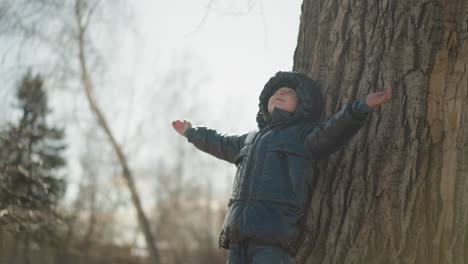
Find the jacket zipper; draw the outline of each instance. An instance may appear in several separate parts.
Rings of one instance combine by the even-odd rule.
[[[253,166],[253,162],[254,164],[253,160],[249,165],[247,177],[249,177],[249,178],[245,180],[248,180],[248,183],[244,191],[245,197],[246,199],[249,198],[250,192],[250,188],[252,181],[254,175],[251,173]],[[262,132],[262,133],[259,132],[254,140],[254,148],[252,154],[252,159],[254,158],[258,148],[258,140],[260,140],[261,136],[262,136],[271,130],[270,126],[267,126]]]
[[[251,176],[251,171],[253,166],[254,160],[253,160],[257,151],[258,145],[258,141],[262,135],[263,135],[271,130],[271,128],[269,125],[262,130],[264,131],[259,131],[256,135],[253,141],[253,144],[254,148],[251,156],[252,160],[249,165],[247,172],[248,172],[246,176],[249,178],[246,178],[247,183],[242,193],[244,194],[244,200],[242,206],[242,216],[245,216],[245,211],[249,200],[250,192],[250,188],[252,181],[253,177],[253,173]]]
[[[248,196],[247,198],[246,192],[248,191],[248,187],[250,186],[250,179],[251,181],[252,176],[250,176],[250,172],[253,164],[253,158],[256,152],[257,146],[257,142],[262,133],[260,130],[255,136],[252,143],[253,149],[251,154],[252,159],[248,165],[249,165],[247,169],[246,170],[246,177],[245,182],[248,182],[249,184],[244,184],[241,197],[243,197],[245,201],[246,199],[247,201]]]

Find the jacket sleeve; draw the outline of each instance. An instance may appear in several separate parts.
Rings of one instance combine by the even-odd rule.
[[[306,136],[304,145],[306,151],[310,154],[313,159],[323,158],[336,151],[351,139],[359,130],[363,125],[371,109],[365,103],[365,96],[359,100],[348,103],[342,106],[343,107],[327,121],[320,122],[314,126],[310,132]]]
[[[188,141],[192,143],[197,148],[220,159],[233,163],[235,162],[235,157],[239,154],[240,150],[244,145],[247,134],[239,135],[230,135],[218,133],[216,130],[207,128],[202,126],[198,126],[196,127],[191,127],[186,130],[184,134]]]

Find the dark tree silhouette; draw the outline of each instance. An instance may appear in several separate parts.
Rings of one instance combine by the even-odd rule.
[[[64,130],[48,126],[46,119],[47,115],[50,111],[47,106],[47,96],[43,86],[43,81],[40,76],[33,77],[29,72],[23,78],[17,89],[18,107],[22,114],[18,122],[14,124],[8,124],[6,129],[0,132],[0,220],[1,230],[22,238],[24,243],[23,258],[27,257],[29,249],[29,243],[31,239],[39,240],[45,236],[54,236],[59,222],[59,218],[55,210],[57,204],[63,196],[65,189],[65,179],[57,173],[57,169],[65,165],[65,161],[61,155],[65,147],[63,142]]]

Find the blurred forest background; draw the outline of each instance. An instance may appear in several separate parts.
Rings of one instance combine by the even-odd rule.
[[[224,132],[239,133],[254,129],[259,93],[265,83],[277,70],[291,70],[300,13],[300,1],[205,1],[143,1],[95,0],[0,0],[0,79],[3,83],[0,96],[0,263],[223,263],[227,252],[217,248],[217,239],[226,210],[234,173],[234,167],[198,151],[172,130],[170,122],[176,119],[190,119],[194,125],[202,123]]]

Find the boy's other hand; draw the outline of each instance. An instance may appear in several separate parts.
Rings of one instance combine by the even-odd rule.
[[[183,137],[186,130],[187,129],[193,125],[188,121],[186,120],[176,120],[172,122],[172,125],[173,127],[176,131],[178,133]]]
[[[370,108],[376,107],[382,104],[388,100],[391,96],[391,92],[392,90],[391,88],[387,88],[386,90],[382,92],[372,93],[367,95],[365,101],[365,102]]]

